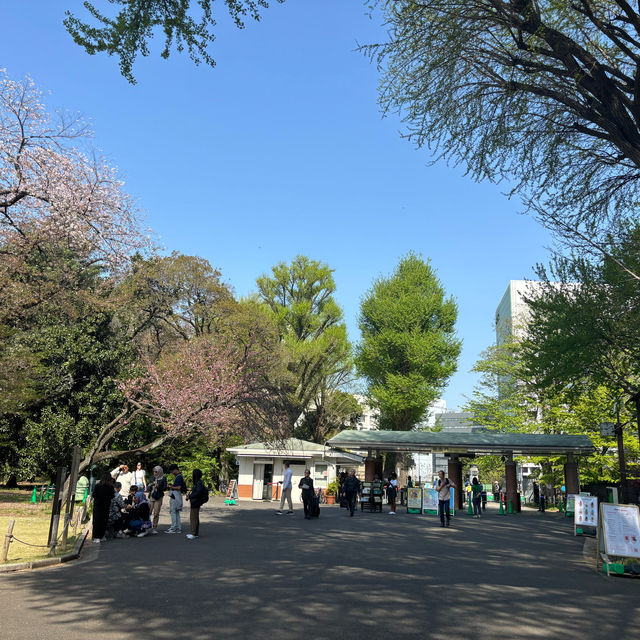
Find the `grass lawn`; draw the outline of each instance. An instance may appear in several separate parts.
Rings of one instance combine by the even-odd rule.
[[[51,502],[31,504],[32,486],[28,489],[16,489],[10,490],[0,489],[0,546],[4,541],[10,518],[16,519],[13,534],[15,538],[34,545],[46,545],[48,537],[51,511]],[[7,563],[25,562],[48,557],[48,548],[28,546],[13,540],[9,548]],[[58,549],[57,555],[62,555],[70,550],[75,542],[72,528],[70,528],[66,550]],[[60,525],[58,535],[63,531]],[[62,524],[64,516],[60,519]]]

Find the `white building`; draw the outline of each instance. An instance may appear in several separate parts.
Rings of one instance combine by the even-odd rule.
[[[296,503],[300,501],[300,490],[298,484],[306,469],[310,470],[316,488],[326,489],[329,482],[335,479],[338,466],[357,466],[363,461],[362,456],[345,452],[306,441],[292,438],[279,443],[252,443],[247,445],[229,448],[226,450],[235,455],[239,465],[238,488],[238,496],[240,500],[277,500],[281,490],[281,483],[284,477],[284,463],[288,462],[292,471],[292,498]]]
[[[496,343],[499,345],[513,336],[520,338],[524,337],[530,316],[530,310],[524,298],[529,297],[535,297],[536,293],[541,291],[543,283],[535,281],[515,280],[510,280],[506,290],[496,310],[495,322],[496,326]]]

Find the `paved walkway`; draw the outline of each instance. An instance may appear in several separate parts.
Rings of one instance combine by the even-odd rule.
[[[531,511],[503,518],[491,510],[480,520],[459,514],[449,529],[441,529],[436,517],[359,513],[352,519],[339,507],[323,507],[320,520],[305,521],[299,509],[294,516],[275,516],[271,505],[247,503],[227,508],[216,498],[204,508],[201,539],[189,543],[183,536],[162,535],[89,546],[81,561],[65,566],[22,574],[0,576],[0,636],[5,640],[44,639],[163,639],[279,638],[284,640],[410,638],[483,640],[544,639],[640,639],[640,579],[606,577],[587,564],[582,555],[583,539],[573,537],[570,519]]]

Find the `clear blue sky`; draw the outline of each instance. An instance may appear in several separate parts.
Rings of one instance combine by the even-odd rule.
[[[121,169],[128,191],[136,200],[166,249],[206,257],[241,296],[254,290],[255,279],[274,264],[304,254],[329,264],[335,271],[338,302],[343,306],[351,339],[358,340],[357,317],[360,299],[378,275],[391,273],[400,256],[411,250],[431,259],[447,292],[456,297],[459,307],[458,332],[464,343],[458,371],[443,394],[450,409],[458,407],[472,391],[476,378],[469,372],[481,351],[494,341],[494,311],[510,279],[533,277],[531,266],[546,258],[550,238],[532,219],[518,214],[520,203],[506,199],[500,186],[473,183],[461,169],[440,164],[430,167],[428,151],[415,149],[398,135],[402,125],[396,117],[382,118],[377,103],[378,71],[355,47],[385,38],[378,19],[370,20],[360,0],[288,0],[265,11],[262,22],[249,24],[242,32],[232,26],[220,1],[217,40],[211,50],[217,67],[195,66],[186,55],[173,54],[168,61],[160,59],[161,39],[154,41],[151,57],[140,59],[133,70],[139,83],[134,87],[120,76],[116,58],[88,55],[75,45],[62,26],[65,7],[86,17],[81,0],[31,0],[4,4],[0,64],[14,80],[29,74],[46,95],[48,105],[80,112],[93,123],[96,146]]]

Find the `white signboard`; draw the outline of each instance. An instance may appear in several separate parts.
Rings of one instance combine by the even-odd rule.
[[[640,519],[638,506],[602,503],[602,520],[605,548],[606,553],[613,556],[634,557],[640,557]]]
[[[569,498],[574,498],[574,510],[575,526],[589,526],[596,527],[598,520],[598,510],[597,497],[577,495],[570,495]]]
[[[423,491],[423,503],[422,505],[423,511],[429,510],[432,511],[438,511],[438,493],[435,489],[431,489],[425,488]]]

